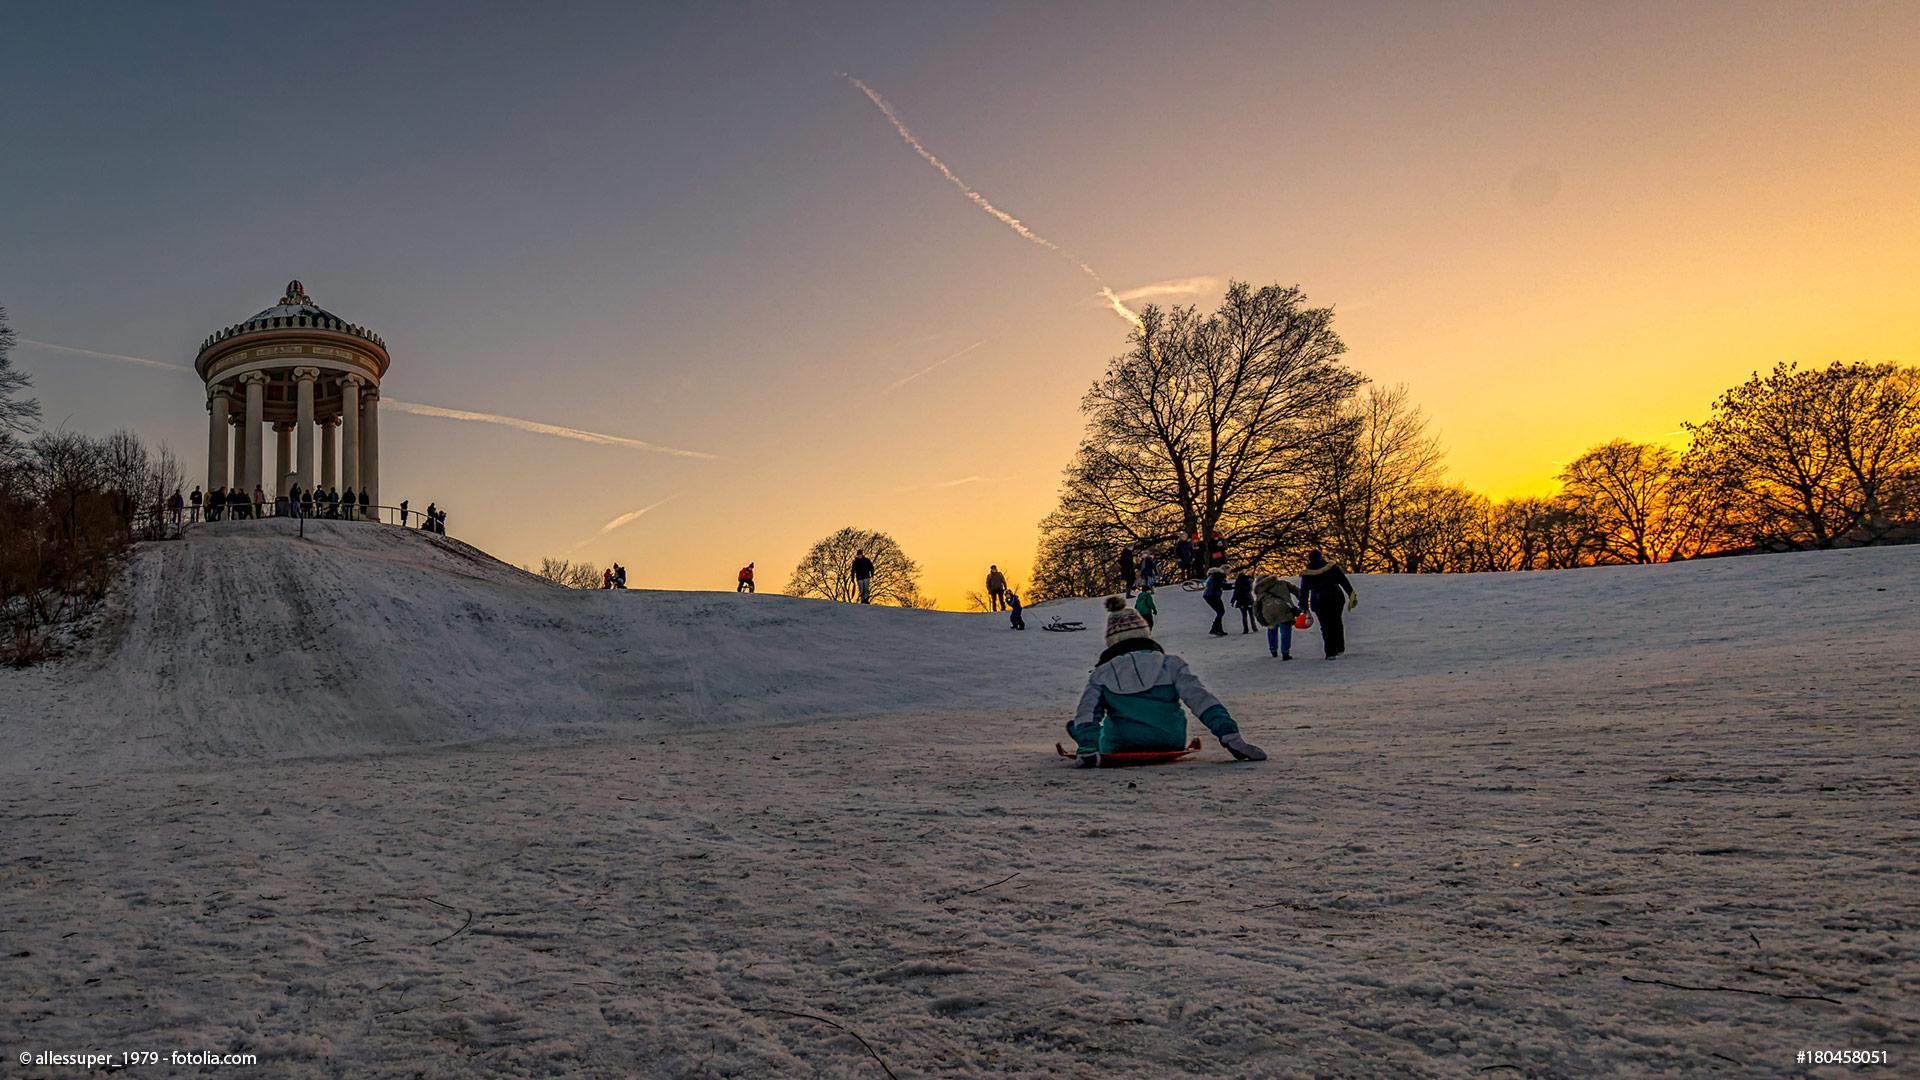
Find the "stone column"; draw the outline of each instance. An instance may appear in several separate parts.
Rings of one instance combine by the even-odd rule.
[[[296,393],[296,417],[294,431],[296,443],[296,483],[304,492],[312,489],[315,472],[313,465],[314,439],[314,386],[319,373],[317,368],[304,367],[293,370]]]
[[[320,487],[324,489],[333,488],[336,484],[337,447],[335,433],[339,422],[337,418],[329,417],[320,422],[320,449],[321,463]]]
[[[348,488],[352,488],[357,496],[359,488],[359,388],[365,380],[352,374],[341,378],[342,404],[341,469],[340,486],[343,497]]]
[[[245,435],[246,429],[243,412],[234,412],[230,415],[231,431],[231,475],[228,483],[230,487],[238,488],[244,478],[246,452]]]
[[[227,430],[232,397],[226,387],[216,385],[209,389],[208,409],[209,413],[209,434],[207,483],[203,493],[210,499],[216,489],[224,487],[229,483],[230,474],[228,454],[229,447]]]
[[[276,482],[274,493],[276,497],[286,495],[290,481],[296,479],[292,450],[294,426],[291,422],[279,421],[274,423],[273,428],[276,434],[276,472],[274,478]]]
[[[362,410],[362,431],[363,447],[360,465],[361,483],[368,494],[370,513],[376,521],[381,519],[379,508],[379,459],[378,414],[379,386],[375,384],[369,386],[363,395]]]
[[[250,499],[254,488],[262,485],[264,460],[263,428],[264,392],[267,377],[264,373],[255,371],[243,375],[240,380],[246,386],[245,426],[246,468],[242,487]]]

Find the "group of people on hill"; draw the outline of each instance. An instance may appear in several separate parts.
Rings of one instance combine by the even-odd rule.
[[[627,581],[627,569],[616,562],[602,572],[602,589],[625,589]]]
[[[377,508],[372,506],[369,492],[363,490],[356,493],[350,485],[343,494],[337,487],[303,489],[297,482],[290,485],[288,493],[268,498],[260,485],[255,485],[250,497],[242,487],[218,487],[206,494],[197,484],[185,498],[177,488],[165,503],[173,525],[180,527],[184,510],[190,522],[253,519],[275,516],[292,516],[330,520],[376,520]],[[434,504],[415,515],[408,500],[402,500],[398,508],[400,525],[409,527],[414,516],[420,517],[419,529],[445,535],[446,513]]]

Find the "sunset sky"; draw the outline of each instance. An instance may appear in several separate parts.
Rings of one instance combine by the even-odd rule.
[[[0,57],[0,289],[48,423],[99,434],[126,425],[178,452],[191,482],[205,473],[205,396],[197,379],[112,355],[188,366],[203,336],[273,303],[293,277],[325,308],[376,329],[391,345],[390,399],[605,432],[711,458],[601,445],[490,424],[382,410],[382,495],[447,507],[451,532],[517,564],[549,555],[626,563],[637,586],[725,588],[749,559],[776,589],[810,541],[845,524],[889,530],[925,568],[926,591],[954,607],[995,562],[1023,583],[1061,471],[1082,433],[1077,402],[1129,331],[1076,259],[1116,290],[1211,306],[1229,278],[1294,285],[1334,309],[1354,367],[1381,383],[1407,383],[1447,445],[1453,478],[1496,497],[1549,491],[1560,462],[1612,436],[1669,441],[1725,387],[1779,361],[1920,360],[1920,4],[1355,4],[739,5],[29,4],[8,6]],[[842,71],[866,82],[956,175],[1064,255],[1014,233],[935,170]]]

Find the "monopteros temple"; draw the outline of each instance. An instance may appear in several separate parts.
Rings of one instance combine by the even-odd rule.
[[[286,494],[295,482],[304,490],[335,487],[367,492],[370,504],[380,506],[378,412],[380,383],[391,362],[384,340],[367,328],[350,323],[314,304],[298,281],[292,281],[278,304],[208,337],[199,351],[194,367],[207,385],[209,420],[207,491],[235,485],[248,492],[261,485],[270,496]],[[275,435],[274,471],[266,472],[264,431],[270,425]]]

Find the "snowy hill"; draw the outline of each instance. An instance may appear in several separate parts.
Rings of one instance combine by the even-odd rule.
[[[895,1075],[1346,1076],[1810,1075],[1793,1056],[1808,1047],[1919,1053],[1915,819],[1920,816],[1920,547],[1526,575],[1363,579],[1347,657],[1328,663],[1308,639],[1282,664],[1253,636],[1210,639],[1198,595],[1163,590],[1159,638],[1186,656],[1273,760],[1238,766],[1217,748],[1164,769],[1073,771],[1051,754],[1100,638],[1038,631],[1053,607],[1097,626],[1096,599],[1031,610],[1025,635],[997,616],[927,613],[733,594],[562,592],[446,539],[370,526],[312,523],[305,541],[272,524],[232,523],[141,550],[89,652],[46,670],[0,672],[0,846],[8,909],[0,1029],[34,1032],[35,1046],[149,1045],[259,1054],[263,1076],[868,1076]]]
[[[965,717],[1036,713],[1062,719],[1101,644],[1098,600],[1068,601],[1029,610],[1026,634],[1010,632],[1004,616],[926,612],[727,593],[562,591],[457,541],[413,531],[312,521],[301,539],[288,521],[200,525],[181,542],[141,546],[91,650],[46,672],[0,674],[0,687],[27,704],[9,723],[13,770],[80,758],[99,763],[357,753],[486,739],[690,732],[831,718],[933,713]],[[1196,594],[1162,587],[1158,638],[1189,658],[1222,695],[1365,690],[1382,707],[1416,703],[1446,679],[1586,682],[1564,669],[1600,667],[1615,677],[1658,680],[1710,650],[1729,679],[1749,665],[1819,666],[1828,675],[1920,630],[1920,547],[1539,574],[1360,578],[1351,655],[1326,666],[1313,633],[1304,634],[1284,671],[1266,655],[1258,635],[1239,637],[1205,637],[1210,615]],[[1087,634],[1044,634],[1038,627],[1055,613],[1086,621]]]

